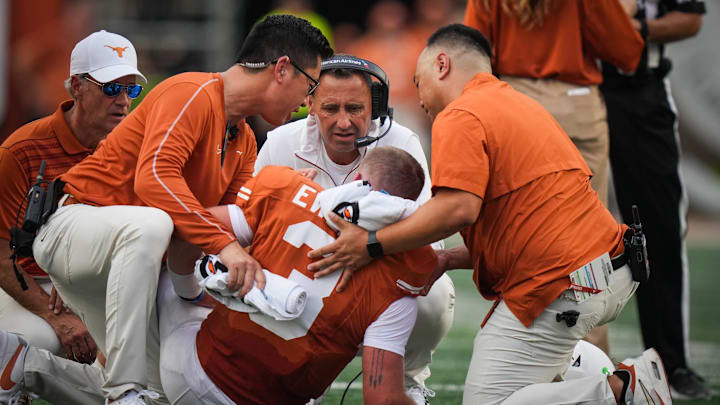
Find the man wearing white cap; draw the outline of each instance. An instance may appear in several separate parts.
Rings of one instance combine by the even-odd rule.
[[[18,277],[14,273],[8,241],[10,237],[9,231],[15,224],[17,214],[22,222],[25,206],[24,197],[35,180],[42,160],[46,161],[45,180],[51,180],[62,174],[93,152],[100,141],[128,114],[131,100],[139,95],[142,89],[135,81],[146,78],[137,70],[137,57],[133,45],[123,36],[99,30],[77,43],[71,54],[70,76],[64,84],[72,99],[62,102],[53,114],[20,127],[0,146],[0,218],[0,312],[0,329],[20,335],[33,345],[84,363],[92,363],[98,348],[81,319],[69,310],[65,310],[46,273],[30,258],[19,259],[17,265]],[[23,279],[26,289],[17,281]]]
[[[243,118],[248,115],[261,115],[270,122],[282,125],[317,87],[321,59],[334,53],[323,34],[307,21],[288,15],[273,15],[256,24],[245,39],[235,64],[223,72],[191,72],[178,74],[159,83],[133,112],[110,132],[94,153],[59,177],[64,195],[57,195],[57,209],[40,228],[31,248],[36,262],[50,274],[56,288],[70,308],[80,315],[107,360],[99,382],[105,400],[116,405],[145,405],[162,394],[158,379],[159,335],[155,301],[161,262],[172,235],[209,254],[218,254],[229,269],[229,288],[247,293],[255,280],[264,286],[264,276],[258,263],[242,248],[230,230],[213,218],[204,207],[233,202],[243,183],[251,177],[256,156],[255,137]],[[25,350],[27,343],[13,335],[20,343],[12,347],[0,345],[0,367],[7,370],[11,363],[23,362],[24,374],[8,372],[13,385],[0,383],[0,397],[13,395],[13,388],[27,386],[38,395],[48,397],[49,385],[60,383],[60,374],[69,379],[86,380],[95,369],[42,353]],[[187,273],[174,273],[173,286],[180,297],[195,303],[202,298],[201,290],[186,288]],[[123,56],[130,48],[102,43],[104,48]],[[121,84],[111,89],[90,74],[105,92],[134,89]],[[50,372],[41,366],[48,357],[57,368]],[[46,384],[36,384],[39,373],[48,380]]]

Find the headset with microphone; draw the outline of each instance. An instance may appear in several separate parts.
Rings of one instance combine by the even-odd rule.
[[[392,127],[393,117],[393,109],[388,106],[389,92],[389,80],[385,72],[377,65],[369,61],[349,55],[336,55],[328,59],[322,61],[321,67],[321,71],[337,69],[348,69],[361,71],[375,77],[378,81],[373,81],[370,88],[371,94],[371,106],[372,108],[371,119],[375,120],[380,117],[380,128],[384,125],[386,118],[389,118],[389,124],[387,129],[380,135],[376,137],[370,136],[366,136],[356,139],[354,142],[356,148],[365,147],[377,141],[386,135]]]

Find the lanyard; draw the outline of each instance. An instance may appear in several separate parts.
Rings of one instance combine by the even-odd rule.
[[[223,144],[221,152],[221,167],[223,167],[225,158],[228,141],[236,138],[237,136],[238,130],[237,126],[233,125],[231,127],[230,122],[227,122],[226,127]]]

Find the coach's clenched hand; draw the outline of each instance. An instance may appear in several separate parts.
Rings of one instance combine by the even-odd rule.
[[[231,291],[235,291],[242,287],[241,293],[243,296],[248,293],[256,282],[259,289],[264,289],[266,280],[260,264],[241,247],[237,241],[235,241],[226,246],[219,254],[221,261],[228,269],[228,287]]]
[[[63,346],[69,359],[73,359],[82,363],[91,364],[95,359],[98,349],[96,343],[79,317],[73,313],[63,312],[51,315],[46,319],[53,328],[60,342]]]
[[[327,256],[310,264],[308,270],[315,273],[315,277],[321,277],[339,270],[344,270],[336,288],[338,292],[342,291],[348,284],[353,272],[370,263],[372,259],[368,254],[366,246],[368,238],[368,232],[363,229],[344,220],[333,212],[329,214],[330,219],[337,227],[340,231],[340,236],[332,243],[321,248],[309,252],[309,257],[315,259]]]

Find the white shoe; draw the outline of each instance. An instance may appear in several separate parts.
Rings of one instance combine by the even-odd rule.
[[[643,404],[672,405],[672,399],[668,379],[666,375],[663,363],[656,350],[652,348],[645,351],[641,356],[627,359],[620,363],[617,368],[617,373],[624,370],[630,374],[629,382],[625,384],[623,391],[624,403],[631,405],[645,405]]]
[[[406,394],[418,405],[427,405],[430,403],[428,397],[432,398],[435,397],[435,391],[431,390],[424,386],[418,385],[413,385],[406,390]]]
[[[24,367],[25,357],[27,350],[27,344],[25,340],[12,333],[0,331],[0,367],[2,371],[0,373],[0,403],[6,403],[10,405],[18,404],[23,399],[24,393]]]
[[[139,392],[134,390],[129,390],[123,394],[120,398],[112,402],[106,401],[106,405],[110,404],[115,405],[146,405],[150,403],[148,400],[159,399],[160,395],[155,392],[147,390],[143,390]]]

